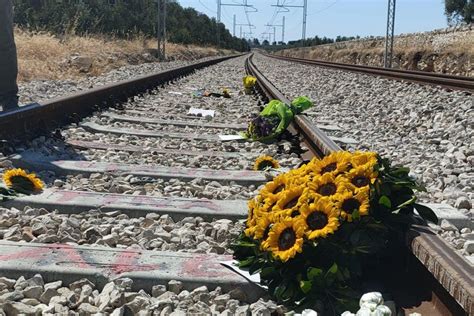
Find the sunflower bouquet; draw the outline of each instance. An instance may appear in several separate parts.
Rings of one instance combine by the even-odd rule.
[[[313,103],[306,97],[302,96],[295,99],[288,105],[278,100],[271,100],[266,106],[257,116],[256,114],[249,124],[246,132],[241,133],[242,136],[247,139],[251,139],[255,141],[268,141],[273,139],[285,131],[293,119],[296,115],[313,106]]]
[[[17,195],[22,194],[29,195],[34,193],[38,193],[42,191],[44,186],[43,182],[33,173],[28,173],[24,170],[19,168],[17,169],[12,169],[8,170],[3,173],[3,177],[4,186],[0,186],[0,199],[5,200]]]
[[[372,152],[357,152],[353,153],[341,151],[332,154],[320,160],[314,159],[301,167],[279,175],[264,185],[257,196],[249,201],[246,228],[233,246],[235,258],[240,268],[249,270],[251,274],[260,273],[261,284],[267,287],[271,296],[280,302],[296,307],[317,309],[324,314],[339,314],[344,310],[357,308],[357,298],[361,295],[360,281],[364,271],[384,254],[392,238],[407,229],[411,223],[426,219],[437,223],[437,218],[430,209],[416,202],[415,190],[425,190],[409,176],[409,169],[391,165],[389,161]],[[415,209],[421,217],[415,216]]]

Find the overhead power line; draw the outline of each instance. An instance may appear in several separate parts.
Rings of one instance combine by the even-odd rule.
[[[303,0],[303,4],[299,5],[285,4],[285,0],[281,3],[281,0],[277,0],[277,3],[273,5],[272,6],[280,8],[284,10],[284,12],[289,12],[291,7],[292,8],[299,8],[303,9],[302,30],[302,41],[303,43],[306,38],[306,30],[307,18],[308,0]]]
[[[281,41],[282,43],[284,42],[285,32],[285,16],[283,16],[282,20],[282,24],[266,24],[267,27],[273,27],[273,30],[274,42],[276,42],[276,27],[281,27],[282,29],[281,37]]]
[[[254,5],[248,4],[248,0],[242,0],[244,1],[238,3],[234,1],[230,3],[222,3],[222,0],[217,0],[217,22],[219,23],[221,22],[222,8],[222,7],[226,6],[235,7],[244,7],[245,15],[246,15],[247,23],[245,26],[249,26],[249,34],[252,34],[252,29],[256,27],[251,23],[248,13],[257,12],[259,11],[253,6]],[[235,37],[235,29],[237,25],[242,25],[236,23],[236,19],[234,16],[233,23],[233,32]],[[217,33],[219,43],[220,39],[219,29]]]

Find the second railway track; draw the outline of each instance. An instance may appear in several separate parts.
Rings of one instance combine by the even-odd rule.
[[[379,67],[331,62],[321,60],[317,60],[285,56],[265,54],[266,56],[287,61],[297,62],[303,64],[342,70],[378,76],[403,81],[442,87],[447,89],[465,91],[471,94],[474,93],[474,78],[470,77],[428,72],[397,69],[390,69]]]
[[[220,266],[219,262],[230,259],[229,244],[243,228],[238,220],[246,217],[246,201],[266,179],[265,174],[251,170],[254,159],[263,153],[273,156],[285,167],[295,167],[309,156],[326,154],[351,145],[352,138],[325,135],[336,127],[329,122],[313,123],[303,116],[297,118],[293,127],[294,139],[268,145],[246,142],[219,142],[217,134],[231,134],[244,127],[252,113],[268,98],[286,99],[246,56],[231,59],[198,71],[162,87],[152,88],[195,70],[188,69],[96,90],[96,94],[83,93],[76,98],[53,101],[45,107],[35,107],[0,116],[0,121],[11,133],[2,131],[2,135],[10,140],[5,146],[10,155],[2,161],[2,166],[15,165],[37,172],[48,186],[43,194],[13,200],[3,204],[0,215],[0,277],[0,284],[6,284],[4,294],[11,297],[8,309],[36,310],[45,313],[138,313],[164,315],[175,314],[257,314],[282,313],[283,308],[270,301],[254,303],[262,294],[261,290],[236,274]],[[406,240],[413,260],[409,271],[401,271],[403,283],[386,280],[397,303],[407,311],[432,311],[431,315],[472,313],[474,308],[472,268],[437,236],[427,233],[422,228],[414,229]],[[245,75],[244,62],[248,71],[258,77],[262,96],[247,96],[240,93],[241,78]],[[192,98],[190,93],[201,88],[217,91],[225,87],[230,88],[232,98]],[[213,120],[186,116],[190,106],[215,110],[217,114]],[[41,305],[28,305],[24,292],[37,284],[41,287],[37,300]],[[33,137],[18,143],[13,141],[16,136],[46,131],[45,136]],[[106,102],[113,106],[80,120]],[[72,120],[77,122],[54,132],[55,127]],[[304,157],[296,153],[306,148],[309,152]],[[135,93],[125,91],[135,91],[143,94],[126,100]],[[406,298],[410,295],[416,297],[415,301]],[[44,278],[34,277],[38,272]]]

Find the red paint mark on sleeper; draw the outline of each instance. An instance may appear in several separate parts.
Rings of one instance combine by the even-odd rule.
[[[154,264],[139,264],[138,259],[140,258],[141,252],[133,251],[128,251],[126,250],[121,252],[117,256],[115,261],[112,267],[112,271],[116,274],[119,274],[127,272],[138,271],[145,271],[158,270],[160,265]]]
[[[61,190],[53,192],[58,195],[59,195],[59,198],[57,200],[61,202],[69,202],[75,200],[80,194],[76,192],[72,191],[59,191]]]
[[[230,275],[234,276],[235,274],[221,265],[217,260],[217,259],[210,256],[202,255],[190,258],[184,262],[182,267],[181,272],[186,275],[190,275],[192,277],[210,277],[208,278],[225,277]],[[218,259],[226,258],[223,260],[231,260],[232,256],[222,256]]]
[[[71,262],[75,264],[80,268],[86,269],[91,267],[82,257],[80,253],[75,247],[70,245],[54,244],[54,246],[58,247],[59,250],[65,254],[66,258],[70,260]]]
[[[0,262],[2,261],[6,261],[22,259],[36,259],[38,258],[47,252],[48,252],[52,249],[49,248],[32,248],[34,249],[29,249],[4,255],[0,255]]]

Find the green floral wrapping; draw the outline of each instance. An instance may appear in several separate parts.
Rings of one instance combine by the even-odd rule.
[[[302,96],[295,99],[288,105],[278,100],[273,100],[269,102],[261,113],[254,119],[250,123],[247,131],[241,134],[243,137],[259,141],[267,141],[275,138],[286,130],[296,115],[313,106],[313,103],[306,97]]]

